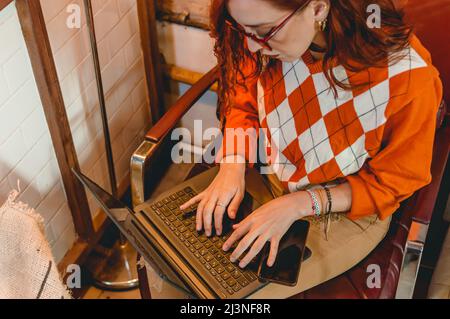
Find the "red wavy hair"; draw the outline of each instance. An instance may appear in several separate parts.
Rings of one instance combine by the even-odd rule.
[[[333,66],[333,61],[351,71],[356,72],[372,67],[385,67],[390,63],[394,63],[405,57],[401,53],[409,44],[412,28],[404,22],[404,13],[394,0],[330,0],[330,10],[328,18],[328,25],[325,31],[325,35],[327,47],[323,60],[323,67],[326,76],[335,93],[337,87],[348,90],[354,87],[337,80],[333,72],[328,72]],[[245,39],[238,33],[232,30],[226,25],[225,20],[229,15],[227,8],[227,0],[212,0],[210,15],[211,35],[216,41],[214,50],[220,67],[218,116],[223,120],[231,105],[233,96],[236,92],[234,88],[236,84],[245,87],[245,78],[261,75],[264,59],[260,53],[252,53],[247,49]],[[381,10],[381,28],[370,28],[367,24],[368,15],[367,9],[370,4],[377,4]],[[312,0],[260,0],[268,2],[281,9],[294,10]],[[243,74],[241,66],[249,61],[253,61],[253,73],[249,75]],[[274,61],[268,60],[268,67],[272,66]]]

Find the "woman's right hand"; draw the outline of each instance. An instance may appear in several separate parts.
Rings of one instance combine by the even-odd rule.
[[[208,188],[181,206],[180,209],[184,210],[199,202],[196,217],[196,228],[198,232],[204,228],[206,236],[210,236],[212,232],[212,220],[214,215],[214,223],[217,235],[222,235],[222,223],[224,214],[227,209],[228,215],[231,219],[235,219],[237,211],[244,196],[245,188],[245,176],[246,164],[237,162],[231,163],[225,162],[221,164],[219,172]]]

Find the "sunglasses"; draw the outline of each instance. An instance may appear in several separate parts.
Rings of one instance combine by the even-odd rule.
[[[268,33],[262,38],[252,33],[246,32],[244,28],[240,25],[230,18],[226,18],[225,22],[231,29],[239,33],[243,36],[251,39],[256,42],[264,48],[272,51],[272,47],[270,46],[268,42],[282,29],[297,12],[305,7],[308,2],[306,4],[299,7],[282,21],[280,24],[270,29]]]

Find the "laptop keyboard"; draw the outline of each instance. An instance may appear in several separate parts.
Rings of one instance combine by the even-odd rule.
[[[204,233],[200,233],[196,231],[196,205],[191,206],[189,211],[180,211],[179,207],[190,199],[197,195],[192,188],[188,187],[183,190],[171,195],[164,199],[153,204],[151,208],[168,227],[178,239],[181,245],[184,245],[191,253],[194,258],[198,259],[204,267],[215,279],[229,295],[233,295],[251,283],[257,280],[257,277],[253,271],[242,269],[230,261],[230,256],[237,243],[227,252],[222,251],[222,247],[229,235],[207,237]]]

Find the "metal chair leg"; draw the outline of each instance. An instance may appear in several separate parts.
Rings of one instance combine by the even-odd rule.
[[[423,252],[429,225],[417,221],[413,221],[410,228],[407,242],[405,246],[404,257],[400,273],[399,281],[396,294],[396,299],[412,299]]]

